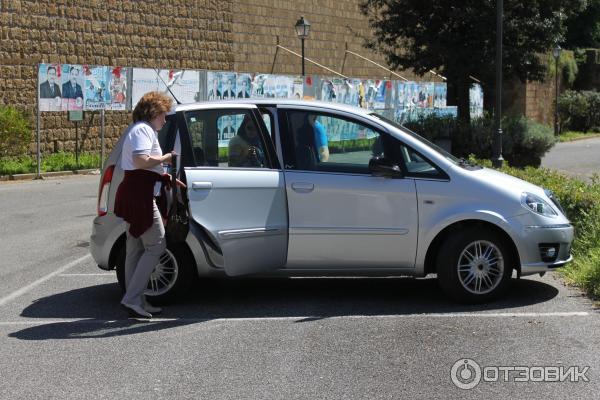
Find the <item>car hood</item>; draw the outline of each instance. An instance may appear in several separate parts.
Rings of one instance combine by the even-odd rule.
[[[518,191],[519,195],[523,192],[527,192],[545,197],[544,189],[538,186],[521,179],[515,177],[490,168],[483,168],[472,172],[472,176],[476,179],[488,185],[492,185],[502,189],[504,191]]]

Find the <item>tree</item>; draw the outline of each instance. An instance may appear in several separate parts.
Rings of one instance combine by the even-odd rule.
[[[413,70],[420,76],[431,70],[436,70],[448,78],[449,89],[454,88],[459,119],[469,123],[469,88],[472,81],[469,76],[477,77],[481,82],[485,92],[490,93],[494,91],[496,32],[496,0],[361,0],[361,11],[368,17],[374,38],[366,40],[366,46],[383,54],[392,68]],[[576,10],[580,10],[586,6],[588,0],[504,0],[503,73],[504,77],[517,77],[522,80],[543,80],[547,68],[543,57],[539,57],[538,53],[545,53],[563,39],[565,32],[564,20]]]
[[[600,48],[600,0],[588,0],[587,7],[580,13],[574,14],[567,19],[566,47],[571,48]]]

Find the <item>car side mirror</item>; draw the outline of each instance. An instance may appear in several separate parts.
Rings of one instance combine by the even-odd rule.
[[[389,160],[382,157],[374,157],[369,162],[369,169],[373,176],[385,177],[394,178],[403,178],[403,173],[399,166]]]

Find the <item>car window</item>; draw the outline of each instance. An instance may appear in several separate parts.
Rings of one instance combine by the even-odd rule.
[[[258,168],[269,167],[263,139],[258,124],[249,110],[229,110],[199,110],[185,113],[185,118],[191,142],[192,149],[196,166],[210,166],[248,168]]]
[[[437,177],[440,175],[440,171],[431,163],[416,151],[402,144],[401,145],[401,152],[403,157],[405,168],[406,173],[411,176],[424,176]]]
[[[361,123],[334,115],[302,111],[290,111],[287,115],[289,133],[293,142],[293,146],[288,146],[288,151],[283,155],[287,169],[309,170],[348,173],[360,173],[369,174],[369,162],[374,156],[385,157],[385,141],[381,133]]]

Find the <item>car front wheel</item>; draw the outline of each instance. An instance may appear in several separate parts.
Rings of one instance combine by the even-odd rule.
[[[437,259],[437,272],[439,283],[445,293],[457,301],[469,303],[481,303],[496,299],[506,291],[510,282],[514,261],[510,248],[505,239],[495,232],[477,227],[451,235],[441,246]]]

